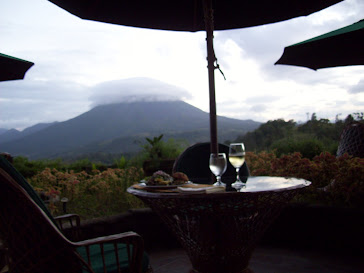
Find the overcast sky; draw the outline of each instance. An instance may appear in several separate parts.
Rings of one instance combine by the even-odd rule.
[[[158,94],[157,99],[181,99],[207,112],[209,107],[205,33],[176,32],[141,29],[83,20],[70,14],[46,0],[0,0],[0,52],[36,63],[27,73],[24,80],[0,82],[0,128],[13,128],[22,129],[40,122],[63,121],[74,117],[99,104],[121,101],[134,101],[141,95],[151,98],[151,94]],[[284,47],[356,22],[364,17],[364,0],[346,0],[341,3],[311,15],[273,24],[237,30],[215,32],[214,46],[218,62],[226,77],[226,82],[218,71],[215,72],[216,86],[217,114],[238,119],[251,119],[262,122],[280,118],[287,120],[304,121],[315,112],[319,118],[335,119],[337,113],[344,119],[348,114],[364,111],[364,66],[357,66],[323,69],[316,71],[300,67],[273,64],[282,56]]]

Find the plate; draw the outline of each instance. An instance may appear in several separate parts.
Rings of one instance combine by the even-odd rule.
[[[138,186],[143,187],[143,189],[159,190],[176,189],[176,188],[186,184],[191,184],[193,183],[189,181],[184,184],[172,185],[156,185],[150,186],[146,185],[145,180],[141,180]]]
[[[164,190],[171,189],[175,189],[180,185],[161,185],[149,186],[145,185],[142,183],[138,185],[142,186],[144,189],[149,190],[147,189],[154,190]]]

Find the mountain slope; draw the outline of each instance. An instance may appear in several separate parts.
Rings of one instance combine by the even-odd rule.
[[[15,129],[9,129],[0,135],[0,143],[9,141],[17,139],[21,137],[21,132]]]
[[[2,128],[0,128],[0,135],[8,131],[8,129]]]
[[[188,138],[191,143],[200,140],[209,141],[209,114],[182,101],[170,101],[168,102],[144,102],[122,103],[98,106],[68,121],[56,123],[19,139],[1,144],[1,150],[6,151],[14,155],[22,155],[32,158],[46,158],[61,157],[66,154],[86,153],[92,151],[110,151],[115,153],[134,152],[138,149],[138,145],[131,145],[133,139],[143,139],[147,136],[163,134],[176,138]],[[253,130],[261,124],[253,121],[244,121],[222,117],[218,117],[219,141],[223,141],[223,135],[229,135],[229,139],[233,139],[237,136]]]
[[[54,122],[52,123],[39,123],[30,127],[27,128],[22,131],[17,131],[19,130],[13,129],[7,130],[1,134],[0,135],[0,143],[11,141],[21,138],[34,133],[38,131],[42,130],[48,127],[53,124],[54,124],[58,122]]]

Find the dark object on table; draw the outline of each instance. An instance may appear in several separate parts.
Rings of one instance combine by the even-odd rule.
[[[123,270],[129,268],[131,272],[147,272],[149,268],[149,258],[143,251],[144,247],[143,240],[136,232],[128,232],[76,242],[70,241],[61,233],[64,223],[72,226],[75,222],[75,236],[80,222],[76,215],[68,215],[58,218],[53,218],[44,204],[33,189],[28,183],[4,157],[0,156],[0,237],[5,247],[10,272],[82,272],[103,272],[104,268],[116,270],[119,268]],[[117,253],[118,262],[115,258]]]
[[[173,172],[182,172],[186,174],[192,182],[196,183],[207,184],[212,183],[212,174],[209,167],[210,149],[210,145],[209,141],[204,143],[198,143],[189,147],[183,152],[179,156],[176,160],[173,167]],[[228,184],[230,184],[235,181],[236,175],[236,171],[234,167],[230,164],[228,160],[229,152],[229,146],[219,143],[219,152],[225,153],[228,161],[227,166],[226,172],[222,175],[222,181]],[[250,175],[248,167],[246,161],[240,169],[239,173],[242,181]]]
[[[340,141],[337,152],[337,156],[341,156],[347,153],[352,156],[355,157],[359,157],[364,158],[364,123],[354,122],[345,127],[341,134]]]

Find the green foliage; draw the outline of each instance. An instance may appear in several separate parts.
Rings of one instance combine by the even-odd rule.
[[[31,177],[48,167],[53,168],[64,169],[63,164],[61,160],[43,160],[29,161],[26,157],[20,156],[14,158],[13,164],[16,169],[25,177]]]
[[[319,154],[324,151],[324,144],[319,140],[317,138],[304,135],[300,135],[300,137],[296,136],[295,138],[290,137],[288,138],[284,138],[274,142],[271,146],[271,149],[273,149],[278,157],[280,157],[283,155],[291,154],[297,152],[301,153],[303,157],[311,159],[315,156]]]
[[[161,135],[152,139],[148,138],[146,138],[146,141],[149,143],[143,146],[147,156],[147,159],[154,160],[160,159],[163,158],[163,153],[162,155],[163,149],[163,142],[160,140],[163,138],[163,134],[161,134]]]
[[[122,169],[124,169],[127,165],[127,161],[125,157],[124,156],[120,156],[122,157],[118,160],[114,160],[114,164],[117,168]]]
[[[163,134],[152,139],[146,138],[147,143],[142,146],[143,150],[138,156],[134,158],[134,165],[142,166],[147,176],[158,170],[163,170],[169,173],[171,172],[171,165],[178,156],[185,148],[187,145],[180,141],[178,142],[171,138],[166,141],[162,141]]]
[[[14,158],[13,166],[25,177],[29,178],[37,174],[47,168],[54,169],[61,171],[70,171],[79,172],[83,171],[90,172],[97,169],[100,170],[106,170],[107,166],[101,163],[92,162],[88,159],[82,159],[69,163],[64,163],[61,159],[51,160],[34,160],[30,161],[25,157],[19,156]]]
[[[96,167],[96,164],[92,162],[87,158],[83,159],[81,159],[77,161],[64,166],[67,169],[72,170],[76,172],[87,171],[89,172],[90,171],[95,167]]]
[[[319,119],[315,113],[313,113],[310,120],[303,124],[298,125],[292,120],[287,121],[287,122],[281,119],[270,121],[262,125],[257,129],[235,139],[233,142],[243,142],[247,150],[256,152],[267,151],[271,151],[275,150],[278,156],[295,152],[299,152],[305,157],[311,159],[315,156],[319,155],[322,151],[327,151],[335,155],[339,143],[341,132],[346,125],[355,120],[363,123],[363,113],[355,113],[352,115],[348,115],[345,120],[340,120],[338,114],[334,123],[331,122],[327,119]]]
[[[181,141],[177,141],[171,138],[165,142],[163,143],[162,154],[162,158],[167,159],[174,159],[178,157],[186,148],[189,145],[185,142]]]
[[[330,123],[328,119],[319,119],[319,120],[315,117],[312,118],[312,119],[308,121],[304,124],[298,126],[297,131],[299,133],[312,135],[318,139],[323,140],[333,140],[337,142],[339,141],[340,137],[340,135],[345,125],[346,124],[342,121],[337,119],[335,123]]]
[[[158,136],[152,139],[146,138],[147,143],[142,146],[143,149],[141,153],[143,161],[144,160],[159,161],[165,159],[174,159],[184,150],[187,145],[183,142],[179,141],[179,142],[171,138],[166,141],[162,141],[163,135]]]
[[[249,132],[243,136],[239,137],[232,142],[244,142],[245,146],[248,151],[258,151],[269,150],[271,145],[276,141],[283,138],[291,136],[294,130],[296,124],[292,119],[287,122],[282,119],[270,121],[266,123],[261,125],[259,128],[252,132]]]

